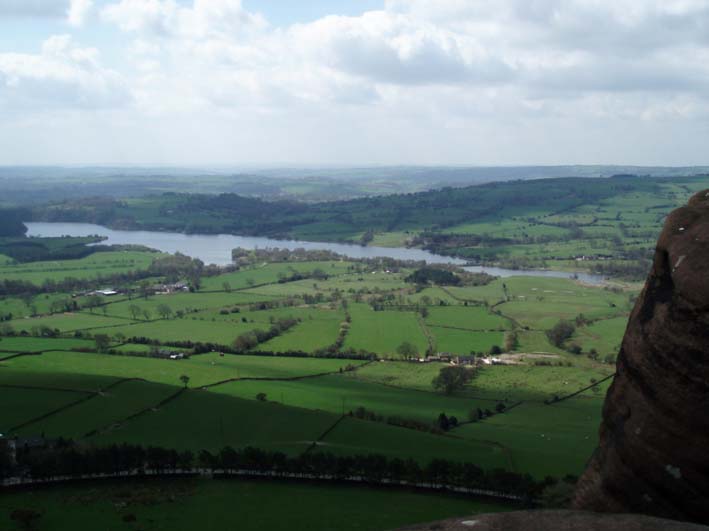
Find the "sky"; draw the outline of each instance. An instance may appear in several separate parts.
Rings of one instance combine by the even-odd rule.
[[[107,164],[222,165],[482,165],[581,164],[709,165],[709,0],[0,0],[0,165]]]

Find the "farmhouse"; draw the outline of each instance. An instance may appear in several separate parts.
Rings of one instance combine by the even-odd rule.
[[[96,295],[109,296],[113,296],[119,294],[119,291],[116,290],[111,288],[107,288],[105,289],[97,290],[92,293]]]
[[[159,295],[172,294],[172,293],[189,291],[189,285],[185,282],[177,282],[175,283],[159,284],[155,285],[151,288],[154,293]]]

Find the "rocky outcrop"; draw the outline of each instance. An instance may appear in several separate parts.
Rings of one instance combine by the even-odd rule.
[[[406,528],[406,531],[708,531],[709,527],[632,514],[600,514],[591,512],[555,510],[557,511],[521,511],[478,515],[462,518],[457,518]]]
[[[599,445],[577,487],[574,505],[580,509],[608,512],[636,512],[680,520],[709,523],[709,189],[693,196],[687,206],[675,210],[667,219],[656,249],[653,267],[630,318],[617,363],[617,375],[605,399]]]

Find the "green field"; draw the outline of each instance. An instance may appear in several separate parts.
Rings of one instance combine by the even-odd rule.
[[[152,382],[170,385],[179,385],[179,377],[184,374],[190,377],[189,387],[198,387],[233,378],[283,378],[335,372],[349,364],[358,365],[357,361],[330,359],[298,358],[277,358],[261,356],[235,355],[220,356],[214,353],[193,356],[189,359],[176,360],[88,353],[60,352],[47,352],[39,356],[23,356],[3,362],[0,366],[11,370],[24,371],[48,378],[55,373],[59,373],[92,376],[97,375],[124,378],[142,378]]]
[[[402,342],[407,341],[414,344],[421,353],[427,348],[427,342],[416,315],[412,312],[401,312],[389,311],[375,312],[365,305],[353,304],[350,309],[352,320],[351,328],[345,342],[345,347],[370,351],[388,355],[395,354],[397,348]]]
[[[337,420],[337,415],[284,406],[277,404],[242,399],[199,390],[189,390],[178,398],[157,410],[143,415],[112,430],[98,434],[89,439],[95,444],[127,442],[135,444],[152,445],[185,450],[206,449],[214,452],[228,445],[235,447],[253,446],[269,450],[277,450],[289,454],[296,454],[302,452]]]
[[[238,529],[242,531],[329,531],[335,529],[346,531],[383,531],[401,526],[450,517],[509,510],[506,505],[447,496],[345,485],[341,486],[263,481],[182,479],[140,481],[104,482],[41,488],[30,493],[21,491],[6,493],[0,500],[0,526],[8,531],[19,530],[9,518],[12,511],[29,506],[40,513],[39,528],[43,531],[63,531],[67,529],[78,531],[132,531],[136,529],[148,529],[152,531],[190,531],[198,527],[206,529]]]
[[[83,398],[86,394],[78,392],[68,392],[39,389],[8,388],[0,386],[0,400],[2,404],[2,414],[0,414],[0,433],[5,433],[14,427],[50,412],[54,410]]]
[[[476,440],[493,440],[505,448],[511,460],[511,470],[528,472],[539,478],[549,475],[560,477],[567,474],[580,475],[597,444],[598,431],[602,399],[581,397],[548,406],[540,403],[525,403],[502,415],[496,415],[483,421],[464,425],[452,431],[455,435]]]
[[[260,392],[266,393],[269,399],[291,406],[328,411],[334,413],[349,412],[361,407],[386,416],[398,416],[415,419],[432,424],[441,411],[465,419],[470,409],[480,407],[481,403],[465,397],[444,395],[430,391],[409,390],[404,388],[398,388],[340,375],[335,375],[318,378],[289,382],[271,381],[246,381],[229,383],[212,388],[213,392],[253,399]],[[489,407],[488,403],[482,407]]]
[[[47,280],[59,281],[67,277],[81,279],[88,278],[105,277],[113,274],[146,269],[158,255],[157,253],[120,251],[95,253],[81,259],[11,264],[0,265],[0,278],[10,280],[22,280],[40,285]]]
[[[95,430],[102,429],[108,429],[114,424],[141,410],[155,406],[178,389],[172,387],[139,381],[128,381],[120,384],[87,400],[76,406],[40,421],[28,425],[22,429],[15,432],[19,435],[31,436],[41,433],[50,438],[60,437],[66,437],[78,440]]]
[[[535,476],[577,474],[595,444],[602,397],[608,382],[571,400],[548,406],[543,401],[573,393],[613,373],[613,366],[602,362],[617,350],[637,286],[594,287],[563,279],[520,277],[496,279],[484,285],[416,286],[405,280],[414,269],[344,261],[253,263],[237,271],[203,277],[199,289],[166,295],[143,295],[140,282],[130,287],[132,293],[103,298],[92,312],[85,297],[73,297],[80,309],[52,313],[53,302],[71,297],[70,292],[0,299],[0,316],[13,316],[0,325],[0,355],[28,354],[0,361],[0,396],[6,405],[0,412],[0,429],[7,430],[24,424],[10,435],[71,438],[95,445],[124,442],[194,451],[251,446],[297,455],[309,449],[343,455],[378,453],[391,457],[411,458],[424,465],[437,457],[474,463],[486,469],[499,468]],[[402,361],[397,351],[404,341],[415,345],[418,358],[440,353],[488,355],[492,348],[508,365],[479,365],[471,382],[449,396],[433,389],[432,381],[447,364],[436,362]],[[282,319],[295,319],[298,323],[253,347],[251,354],[230,354],[237,337],[248,332],[269,330]],[[545,332],[562,318],[579,324],[566,344],[552,346]],[[446,433],[431,433],[441,412],[462,424]],[[184,351],[188,359],[172,360],[155,357],[164,349]],[[328,276],[287,282],[282,280],[296,274],[308,275],[318,268]],[[377,420],[362,420],[350,415],[362,408],[381,417]],[[107,352],[97,351],[102,333],[111,337]],[[298,357],[259,355],[252,351],[283,353],[298,351]],[[570,344],[578,344],[583,354],[569,354]],[[187,390],[179,394],[183,376],[188,377]],[[416,422],[418,429],[396,425]],[[160,283],[166,279],[154,277],[148,283]]]

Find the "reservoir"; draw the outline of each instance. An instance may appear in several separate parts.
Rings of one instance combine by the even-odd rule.
[[[467,270],[473,272],[484,272],[498,277],[525,276],[564,278],[575,278],[586,283],[598,285],[604,283],[604,277],[582,272],[577,273],[549,270],[518,270],[487,266],[464,266],[467,262],[461,259],[439,255],[421,249],[397,247],[381,247],[325,242],[314,242],[295,240],[280,240],[263,237],[222,234],[186,234],[169,232],[116,230],[95,224],[56,222],[26,222],[29,236],[57,237],[62,236],[87,236],[96,235],[107,238],[103,243],[107,245],[141,245],[169,253],[179,252],[188,256],[202,260],[205,264],[227,265],[231,263],[231,250],[238,247],[247,249],[268,248],[319,250],[328,250],[352,258],[365,258],[388,257],[400,260],[426,261],[431,264],[452,264],[462,266]]]

